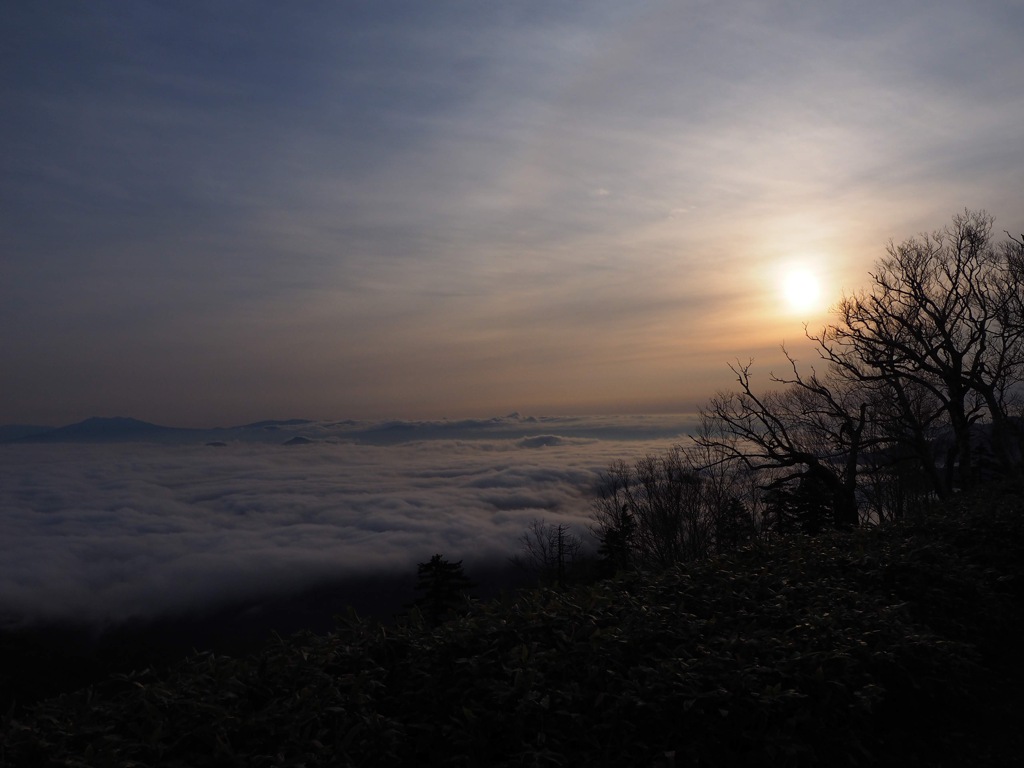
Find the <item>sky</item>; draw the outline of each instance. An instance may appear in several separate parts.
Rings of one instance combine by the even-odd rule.
[[[964,208],[985,209],[1006,229],[1023,232],[1024,3],[940,0],[641,2],[191,2],[19,2],[4,7],[0,29],[0,423],[66,424],[92,416],[127,416],[175,426],[210,426],[273,418],[438,418],[505,414],[689,412],[732,379],[726,363],[752,357],[768,371],[783,340],[799,348],[804,321],[818,327],[841,292],[858,289],[887,243],[941,227]],[[813,277],[795,304],[785,298],[785,282],[801,268]]]
[[[611,462],[664,452],[693,426],[684,420],[640,416],[532,418],[512,415],[498,419],[388,424],[315,423],[258,430],[258,437],[227,438],[227,445],[214,448],[203,443],[55,444],[0,444],[0,629],[58,621],[110,628],[126,621],[197,612],[231,601],[255,601],[292,594],[317,585],[366,577],[408,576],[411,589],[418,564],[440,552],[451,562],[463,561],[470,577],[523,554],[520,540],[533,520],[565,525],[593,551],[591,505],[596,484]],[[297,435],[313,441],[302,445],[283,444]]]

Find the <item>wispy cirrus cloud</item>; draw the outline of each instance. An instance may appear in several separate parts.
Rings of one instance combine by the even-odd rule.
[[[934,2],[736,2],[477,6],[452,3],[285,7],[260,1],[245,14],[195,3],[65,6],[59,14],[30,4],[5,15],[4,115],[0,120],[0,217],[6,249],[0,267],[3,421],[71,421],[124,404],[140,418],[175,422],[246,419],[308,407],[318,418],[443,415],[520,408],[583,412],[685,407],[729,380],[724,361],[799,335],[801,319],[779,310],[778,275],[790,260],[814,262],[831,297],[858,285],[887,242],[936,227],[965,206],[986,208],[1014,232],[1021,194],[1021,11],[1014,4]]]

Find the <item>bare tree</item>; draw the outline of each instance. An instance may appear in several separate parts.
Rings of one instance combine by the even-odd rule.
[[[731,366],[739,389],[718,393],[701,412],[702,427],[689,452],[679,448],[663,456],[647,456],[630,465],[620,461],[610,467],[595,503],[595,529],[606,558],[620,567],[668,564],[703,557],[736,541],[729,520],[743,519],[744,536],[774,515],[774,525],[812,532],[825,523],[842,528],[902,515],[933,494],[943,496],[977,481],[980,448],[989,451],[993,468],[1004,473],[1020,466],[1024,448],[1019,409],[1024,389],[1024,235],[995,246],[991,236],[993,219],[984,212],[965,211],[943,230],[888,246],[886,257],[878,261],[868,289],[843,298],[835,310],[837,320],[809,338],[816,343],[821,370],[801,368],[783,347],[790,369],[783,375],[770,374],[768,390],[754,392],[750,363]],[[738,467],[758,480],[757,512],[731,490]],[[989,437],[987,447],[977,438],[982,424]]]
[[[1024,324],[1024,233],[1019,239],[1005,232],[1008,239],[1000,244],[1001,256],[1006,265],[1007,276],[1004,291],[1006,298],[1006,324],[1018,333],[1022,333]],[[1019,456],[1024,454],[1024,443],[1019,426],[1024,416],[1024,393],[1019,376],[1017,381],[1007,388],[1007,400],[1006,405],[1014,440],[1014,448]]]
[[[1020,283],[1014,271],[1020,269],[1012,243],[996,250],[991,239],[993,219],[983,212],[969,212],[956,216],[946,229],[888,246],[887,257],[879,261],[868,289],[843,299],[837,309],[839,321],[812,337],[824,358],[851,380],[871,384],[890,395],[902,436],[914,448],[922,468],[932,479],[937,493],[947,496],[957,482],[965,488],[975,483],[973,424],[983,420],[990,424],[992,450],[998,466],[1005,472],[1014,462],[1008,405],[1024,371],[1024,331]],[[953,438],[944,457],[932,455],[929,433],[937,422],[949,428]]]
[[[694,442],[681,449],[700,480],[702,487],[702,502],[712,533],[714,552],[721,553],[732,551],[756,538],[762,530],[761,495],[751,473],[744,471],[733,463],[724,460],[723,452],[718,448]]]
[[[583,540],[571,532],[571,526],[562,523],[550,524],[543,520],[535,519],[520,538],[524,557],[512,559],[517,563],[537,573],[541,581],[555,583],[560,587],[564,587],[567,581],[567,577],[583,550]]]
[[[696,444],[716,450],[722,461],[740,465],[764,479],[774,510],[798,510],[808,521],[810,497],[824,497],[836,526],[857,525],[861,506],[866,501],[874,520],[901,514],[926,494],[948,495],[957,486],[973,485],[979,462],[979,424],[984,424],[992,467],[1004,473],[1020,463],[1023,441],[1013,409],[1019,408],[1024,366],[1024,236],[995,247],[991,237],[993,219],[985,213],[966,211],[943,230],[890,246],[872,274],[870,288],[842,299],[835,311],[838,320],[808,338],[816,343],[824,372],[802,372],[789,354],[790,371],[784,376],[771,375],[769,391],[757,394],[751,386],[751,364],[733,366],[739,390],[717,394],[703,411],[704,425]]]
[[[770,381],[779,387],[762,394],[755,393],[751,384],[751,364],[731,366],[740,390],[720,393],[701,411],[703,429],[695,439],[696,444],[716,451],[723,462],[737,463],[752,472],[767,478],[762,487],[768,490],[795,483],[814,486],[827,496],[827,502],[835,526],[854,526],[858,524],[857,475],[870,416],[869,403],[861,398],[864,393],[841,379],[801,374],[795,360],[784,350],[793,372],[787,377],[770,376]]]
[[[593,513],[593,532],[601,543],[600,553],[612,572],[636,567],[661,568],[677,563],[704,559],[717,552],[736,547],[752,538],[757,532],[752,505],[743,501],[742,493],[734,483],[735,477],[722,462],[704,462],[697,451],[677,446],[662,455],[645,455],[631,464],[620,461],[612,464],[602,478]]]
[[[630,528],[629,545],[631,562],[636,565],[662,567],[706,555],[709,538],[705,523],[701,518],[699,503],[699,481],[692,467],[687,465],[681,451],[676,449],[662,455],[646,455],[628,466],[624,461],[613,464],[602,479],[601,493],[595,503],[595,535],[606,544],[608,531],[615,532],[625,524]]]

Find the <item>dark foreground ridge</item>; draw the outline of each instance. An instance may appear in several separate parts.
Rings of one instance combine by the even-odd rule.
[[[1024,595],[1024,522],[1021,489],[1005,487],[956,501],[911,524],[813,538],[793,537],[746,549],[708,564],[647,576],[633,575],[567,591],[539,590],[477,606],[466,615],[432,629],[415,615],[393,627],[350,617],[333,632],[281,638],[246,656],[195,655],[166,670],[139,670],[39,704],[4,721],[0,764],[14,766],[99,765],[170,766],[287,765],[632,766],[999,766],[1019,764],[1024,751],[1021,638]]]

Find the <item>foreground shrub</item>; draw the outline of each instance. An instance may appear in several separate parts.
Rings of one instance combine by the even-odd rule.
[[[976,557],[995,557],[994,539],[975,551],[944,540],[981,523],[965,522],[787,540],[754,546],[702,566],[616,580],[570,591],[539,590],[479,607],[474,613],[434,628],[415,615],[399,627],[387,628],[350,617],[332,634],[278,639],[248,658],[195,655],[166,672],[144,671],[38,705],[27,716],[5,723],[0,761],[5,765],[124,766],[419,765],[494,766],[586,765],[651,766],[666,752],[674,752],[676,766],[999,765],[1020,754],[1015,720],[1023,710],[1008,708],[1000,696],[1016,688],[1009,656],[986,640],[994,633],[1019,630],[1019,597],[1005,588],[1007,571],[984,566]],[[1007,497],[1002,549],[1020,546],[1010,516]]]

